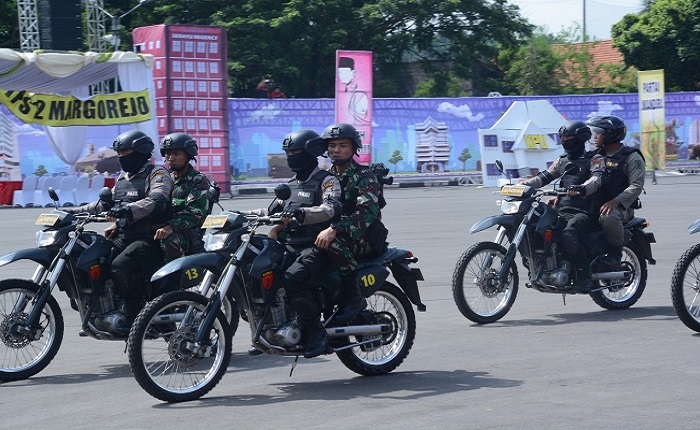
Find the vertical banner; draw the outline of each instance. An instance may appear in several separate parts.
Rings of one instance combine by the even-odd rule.
[[[336,50],[336,71],[335,114],[336,122],[351,124],[356,128],[362,137],[362,147],[357,158],[358,162],[362,164],[371,164],[372,123],[373,53],[369,51]]]
[[[665,168],[666,157],[665,116],[664,69],[638,72],[639,111],[641,139],[641,148],[646,160],[646,168],[649,172]]]

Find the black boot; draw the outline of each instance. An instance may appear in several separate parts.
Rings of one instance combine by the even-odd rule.
[[[620,266],[622,255],[622,248],[620,247],[613,248],[611,247],[607,254],[603,256],[600,260],[601,271],[617,271]]]
[[[363,295],[358,283],[357,278],[353,276],[354,277],[345,277],[341,278],[341,290],[338,301],[338,310],[333,319],[333,323],[336,325],[341,324],[349,324],[362,310],[366,309],[367,305],[366,299]]]
[[[304,325],[304,330],[307,336],[307,343],[304,352],[304,358],[313,358],[329,352],[329,347],[328,347],[326,330],[322,327],[318,321]]]

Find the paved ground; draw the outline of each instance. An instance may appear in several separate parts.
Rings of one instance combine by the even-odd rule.
[[[700,376],[700,368],[695,365],[700,339],[677,319],[670,302],[669,285],[674,263],[685,249],[700,240],[687,234],[686,227],[700,215],[697,205],[699,178],[695,176],[662,176],[656,186],[649,184],[638,215],[648,217],[658,242],[652,249],[659,264],[650,267],[647,289],[638,303],[630,310],[613,312],[601,309],[586,296],[568,297],[564,307],[561,296],[543,294],[522,288],[511,312],[499,323],[477,327],[460,315],[452,299],[450,280],[457,259],[472,243],[493,238],[491,230],[471,236],[466,231],[475,221],[498,211],[492,190],[471,186],[388,189],[385,217],[393,244],[413,250],[426,279],[420,287],[428,311],[417,315],[418,332],[413,349],[403,365],[390,375],[363,378],[349,371],[333,356],[301,361],[290,378],[292,359],[266,356],[248,357],[246,326],[242,325],[234,341],[234,353],[228,373],[211,393],[199,401],[175,405],[163,404],[142,391],[131,375],[122,342],[103,342],[78,337],[78,317],[60,296],[67,327],[61,351],[45,371],[30,380],[0,384],[0,428],[105,429],[228,428],[381,429],[669,429],[697,430],[699,417],[694,383]],[[34,220],[41,209],[10,209],[0,211],[0,254],[34,244]],[[248,209],[268,205],[270,196],[224,200],[225,208]],[[32,268],[21,264],[0,269],[1,278],[25,276]]]

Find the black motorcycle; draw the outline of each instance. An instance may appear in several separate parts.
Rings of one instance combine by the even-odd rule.
[[[576,271],[572,263],[565,259],[558,241],[566,223],[552,206],[541,201],[546,196],[560,196],[567,193],[563,188],[546,191],[528,186],[508,184],[502,187],[501,215],[487,217],[473,225],[470,230],[472,234],[497,225],[496,239],[492,242],[480,242],[469,248],[460,258],[453,273],[452,286],[454,299],[461,313],[472,321],[483,324],[497,321],[507,314],[515,301],[518,292],[519,280],[516,264],[516,255],[519,251],[528,274],[528,281],[524,286],[546,293],[579,294],[573,287]],[[648,224],[643,218],[636,217],[625,224],[625,240],[622,259],[618,267],[613,270],[607,269],[601,261],[609,248],[601,230],[586,234],[583,243],[590,258],[593,286],[588,293],[596,304],[606,309],[624,309],[633,305],[641,296],[646,286],[647,274],[647,263],[655,264],[651,251],[651,243],[655,243],[654,234],[644,230]],[[572,166],[565,174],[576,174],[577,166]],[[498,169],[503,173],[502,163],[497,162]]]
[[[673,273],[671,285],[671,293],[673,305],[679,318],[687,327],[696,332],[700,332],[700,244],[695,244],[685,251],[676,263]],[[697,220],[688,227],[689,234],[697,233],[700,229],[700,220]]]
[[[221,311],[221,298],[232,292],[250,326],[252,345],[264,353],[297,357],[303,354],[306,340],[288,304],[283,283],[283,274],[296,258],[294,249],[255,231],[261,226],[281,223],[279,218],[224,212],[206,219],[205,247],[208,252],[178,259],[169,263],[153,275],[152,280],[176,284],[187,277],[188,267],[202,267],[205,271],[201,294],[184,291],[177,291],[160,296],[148,304],[139,315],[132,327],[128,342],[128,352],[131,368],[140,386],[155,398],[169,402],[178,402],[198,399],[216,386],[227,370],[231,356],[232,335]],[[369,308],[360,313],[351,324],[334,325],[334,295],[339,289],[339,276],[332,272],[315,283],[316,302],[322,304],[325,328],[329,338],[330,353],[335,353],[347,368],[361,375],[377,375],[391,372],[405,360],[414,341],[416,325],[412,302],[421,311],[426,311],[419,294],[417,281],[423,279],[420,269],[410,266],[418,260],[408,251],[392,247],[372,260],[361,263],[358,273]],[[279,199],[289,198],[289,187],[285,186],[275,189]],[[397,285],[387,280],[391,272]]]
[[[119,296],[109,275],[111,261],[118,252],[111,241],[94,231],[85,230],[89,223],[106,222],[105,216],[82,213],[72,214],[59,209],[57,193],[49,188],[49,194],[56,204],[56,209],[38,217],[36,224],[44,227],[37,233],[37,247],[16,251],[0,258],[0,267],[21,260],[30,260],[39,264],[31,279],[9,279],[0,281],[0,382],[26,379],[42,371],[56,355],[62,342],[64,331],[64,319],[57,300],[51,295],[56,287],[68,295],[72,309],[79,313],[81,318],[82,334],[100,340],[127,340],[129,330],[124,311],[124,301]],[[150,284],[145,280],[147,298],[152,298],[166,291],[156,284]],[[99,199],[111,203],[112,195],[110,188],[102,188]],[[232,322],[232,331],[239,320],[237,306],[227,300],[228,306],[235,309],[236,318]],[[182,284],[184,288],[194,287],[200,279],[193,278],[189,284]]]

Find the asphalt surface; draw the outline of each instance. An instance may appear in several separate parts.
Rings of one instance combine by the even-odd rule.
[[[78,314],[70,309],[66,298],[56,291],[67,324],[62,347],[55,359],[42,373],[28,380],[0,384],[0,429],[50,428],[54,430],[80,429],[285,428],[324,429],[374,428],[379,429],[697,429],[700,417],[693,383],[700,377],[700,368],[694,364],[698,356],[700,337],[679,322],[670,301],[670,281],[675,263],[683,251],[700,240],[700,235],[689,236],[685,228],[700,215],[697,199],[700,176],[660,176],[658,186],[648,181],[640,215],[648,219],[658,242],[652,249],[658,264],[650,266],[646,290],[637,304],[625,311],[605,311],[586,296],[567,296],[565,306],[561,296],[536,292],[522,286],[526,274],[520,266],[521,289],[510,313],[497,323],[480,327],[462,317],[452,299],[451,276],[459,256],[472,244],[493,239],[494,230],[470,235],[467,229],[480,218],[498,213],[493,190],[470,186],[387,189],[384,216],[393,245],[413,250],[426,281],[419,283],[427,312],[417,314],[417,334],[413,348],[404,363],[391,374],[366,378],[347,370],[334,355],[300,361],[290,377],[293,358],[269,356],[248,357],[249,331],[243,322],[234,339],[234,353],[227,373],[217,387],[199,401],[169,405],[150,397],[133,379],[122,343],[78,337]],[[0,254],[34,245],[35,218],[43,209],[4,209],[0,211]],[[270,196],[238,197],[223,202],[226,209],[248,209],[268,206]],[[27,277],[32,273],[31,265],[18,263],[0,269],[0,278]]]

